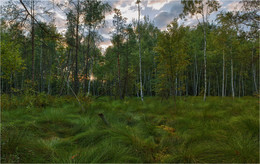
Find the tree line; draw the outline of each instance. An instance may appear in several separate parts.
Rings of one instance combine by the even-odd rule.
[[[122,99],[129,96],[137,96],[143,100],[143,96],[160,96],[164,98],[179,96],[203,96],[205,101],[207,96],[246,96],[259,94],[259,14],[259,1],[241,1],[241,11],[231,12],[219,12],[214,21],[209,22],[208,16],[220,8],[218,1],[210,0],[189,1],[182,0],[183,11],[179,18],[175,18],[164,31],[157,28],[148,16],[140,18],[140,0],[136,2],[137,13],[138,18],[127,24],[127,18],[122,15],[120,9],[112,9],[110,5],[100,0],[70,0],[63,5],[52,2],[40,3],[34,0],[26,1],[21,0],[10,2],[2,8],[3,12],[1,19],[1,93],[12,94],[20,94],[29,91],[36,94],[43,92],[47,94],[60,95],[109,96]],[[105,26],[106,13],[114,13],[111,35],[112,46],[108,47],[104,53],[98,46],[102,39],[99,29]],[[66,13],[67,18],[66,22],[67,28],[64,35],[58,32],[55,22],[55,12],[58,8]],[[192,16],[196,17],[200,15],[202,19],[196,26],[186,26],[177,21]]]

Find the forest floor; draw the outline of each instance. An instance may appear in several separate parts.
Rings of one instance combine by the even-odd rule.
[[[35,96],[19,97],[11,98],[3,94],[1,104],[1,162],[38,162],[87,163],[91,162],[95,163],[138,162],[180,162],[184,163],[193,162],[236,163],[240,162],[259,163],[259,103],[258,98],[252,97],[235,98],[235,100],[229,97],[224,98],[216,97],[209,97],[206,102],[202,102],[202,97],[177,97],[176,110],[172,99],[161,102],[159,97],[145,97],[143,104],[138,98],[127,98],[123,101],[117,100],[113,100],[108,97],[101,97],[97,99],[82,98],[81,101],[86,110],[84,113],[75,99],[71,97],[55,97],[43,95],[39,97]],[[100,112],[104,115],[106,120],[110,126],[106,125],[99,116]]]

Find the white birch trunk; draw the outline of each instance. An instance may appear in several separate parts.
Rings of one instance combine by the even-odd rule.
[[[140,1],[138,1],[138,33],[139,47],[139,60],[140,74],[140,96],[142,101],[143,101],[143,97],[142,82],[142,72],[141,57],[141,49],[140,34],[140,26],[139,28],[140,24],[140,4],[139,6]]]
[[[253,62],[254,49],[253,51],[252,49],[252,72],[254,85],[254,89],[257,95],[258,93],[258,91],[256,79],[256,73],[255,66]]]
[[[235,95],[234,92],[234,85],[233,78],[234,80],[233,73],[233,60],[231,56],[231,82],[232,96],[233,100]]]
[[[202,11],[203,25],[204,41],[204,96],[203,100],[206,101],[207,85],[207,65],[206,50],[207,43],[206,40],[206,24],[204,15],[204,11]],[[206,22],[207,20],[207,12],[206,14]],[[202,8],[204,9],[203,5]]]

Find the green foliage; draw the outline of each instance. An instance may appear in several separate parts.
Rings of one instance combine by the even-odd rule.
[[[132,162],[175,163],[179,162],[183,163],[188,162],[209,163],[237,163],[241,162],[250,163],[257,163],[259,160],[259,114],[257,98],[248,97],[232,100],[232,98],[227,98],[209,97],[207,102],[202,102],[200,97],[188,97],[185,99],[178,97],[176,103],[177,109],[174,109],[174,101],[168,100],[164,103],[157,103],[161,100],[157,97],[149,98],[148,96],[143,104],[136,98],[128,98],[124,101],[116,100],[112,100],[108,97],[102,97],[99,99],[90,101],[86,113],[82,113],[75,99],[70,97],[62,97],[59,101],[62,102],[62,107],[53,105],[58,101],[58,97],[49,97],[46,99],[55,99],[54,104],[50,104],[43,108],[35,108],[35,106],[29,110],[24,106],[11,110],[2,110],[1,131],[2,131],[1,142],[1,162],[27,162],[47,162],[54,163],[59,162],[92,163],[90,162],[101,163],[108,162],[115,163],[119,162],[126,163]],[[102,112],[112,127],[107,127],[97,115]],[[22,99],[19,97],[12,97],[18,100]]]
[[[204,0],[206,1],[200,0],[181,0],[181,2],[184,6],[183,13],[180,15],[183,17],[190,14],[193,15],[200,14],[204,17],[205,15],[207,18],[206,14],[209,14],[215,11],[217,11],[220,6],[219,2],[215,0]],[[204,10],[206,9],[207,11]]]
[[[12,41],[11,36],[7,33],[2,32],[2,29],[1,31],[1,40],[0,44],[1,50],[1,60],[0,64],[1,70],[1,78],[5,79],[9,79],[7,80],[12,79],[12,76],[14,76],[14,73],[22,71],[25,69],[26,69],[24,65],[24,61],[21,56],[21,54],[19,50],[20,49],[20,45],[14,43],[16,42]],[[12,81],[10,80],[9,83],[12,83]]]
[[[181,80],[183,80],[185,76],[183,74],[187,67],[189,63],[189,62],[186,49],[187,43],[185,39],[185,33],[187,29],[185,27],[181,26],[178,25],[177,20],[168,25],[167,30],[167,31],[160,33],[159,34],[157,46],[155,49],[158,54],[157,58],[156,58],[158,62],[158,69],[159,73],[158,78],[157,92],[162,96],[170,95],[170,90],[171,90],[173,94],[175,90],[175,80],[177,77]]]
[[[84,8],[83,10],[85,11],[84,16],[84,20],[85,24],[90,28],[100,25],[98,24],[102,24],[103,26],[105,19],[105,13],[110,11],[111,9],[111,5],[110,7],[108,3],[103,3],[102,1],[96,0],[88,0],[83,2]]]

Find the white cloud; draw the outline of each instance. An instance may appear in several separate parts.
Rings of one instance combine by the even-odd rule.
[[[182,5],[180,2],[171,1],[164,7],[162,7],[169,10],[162,11],[162,9],[158,11],[156,11],[160,13],[156,14],[154,18],[155,24],[157,27],[163,30],[166,28],[167,24],[168,24],[176,18],[178,18],[182,11],[183,6]]]
[[[242,7],[242,4],[238,2],[231,2],[233,3],[228,4],[226,8],[227,8],[228,11],[240,11]]]
[[[127,19],[127,23],[130,23],[133,19],[137,19],[138,15],[137,8],[136,10],[132,10],[131,11],[130,6],[128,6],[124,8],[121,8],[121,10],[123,17],[126,17]]]
[[[149,0],[147,4],[147,7],[151,7],[152,9],[157,10],[161,9],[167,2],[168,4],[168,0]]]
[[[150,19],[154,22],[157,27],[161,29],[165,29],[167,24],[171,22],[175,18],[182,12],[182,6],[179,0],[141,0],[141,17],[143,18],[144,15],[148,15]],[[102,0],[103,2],[107,2],[113,7],[111,9],[116,8],[120,9],[123,17],[127,17],[127,23],[131,23],[133,19],[137,19],[138,15],[136,0]],[[111,45],[112,45],[110,41],[111,35],[110,33],[114,27],[112,23],[114,13],[113,11],[106,14],[106,18],[107,26],[99,30],[101,35],[104,37],[104,41],[100,43],[100,47],[104,49]],[[67,27],[66,24],[66,14],[59,7],[55,7],[55,23],[57,27],[59,32],[65,33]],[[219,2],[222,6],[219,11],[223,10],[226,11],[233,11],[240,10],[241,6],[238,2],[240,0],[219,0]],[[187,20],[181,20],[177,21],[186,25],[192,26],[198,23],[196,17],[187,17]],[[44,1],[48,1],[51,5],[53,1],[59,4],[64,4],[69,0],[40,0],[39,4]],[[216,13],[212,13],[210,20],[215,18]],[[1,4],[11,0],[0,0]],[[199,14],[197,19],[201,20],[201,16]],[[18,2],[20,0],[13,0]]]
[[[107,48],[112,45],[111,41],[109,40],[108,40],[101,42],[99,45],[99,47],[103,48],[102,49],[102,53],[104,53]]]

